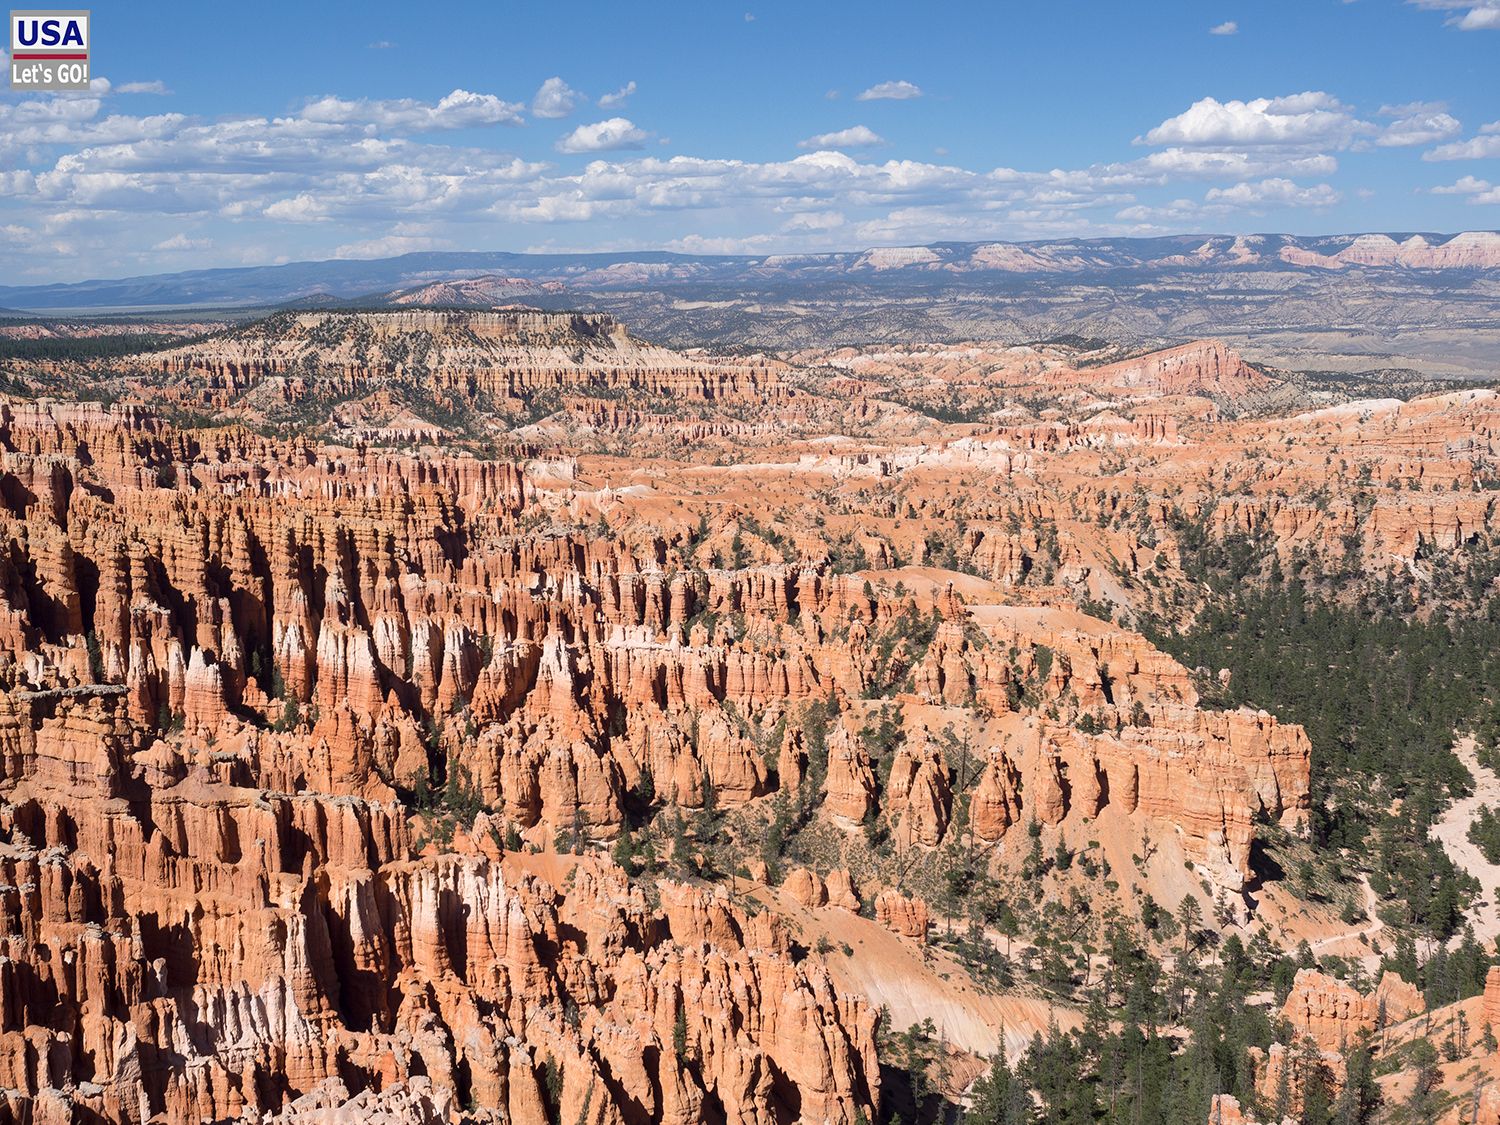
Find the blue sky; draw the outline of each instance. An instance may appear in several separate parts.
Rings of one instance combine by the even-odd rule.
[[[1166,0],[1159,2],[876,3],[340,4],[93,4],[93,93],[0,96],[0,256],[8,281],[40,281],[427,249],[636,249],[778,253],[959,240],[1177,233],[1435,231],[1500,228],[1500,0]]]

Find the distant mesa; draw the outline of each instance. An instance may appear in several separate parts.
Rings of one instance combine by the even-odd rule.
[[[533,281],[525,278],[492,275],[468,278],[443,279],[387,294],[388,304],[400,306],[461,307],[483,308],[501,305],[520,297],[564,292],[567,286],[557,281]]]
[[[424,252],[377,260],[337,260],[208,270],[50,285],[0,286],[0,304],[35,311],[298,304],[307,307],[319,302],[358,302],[488,307],[520,297],[575,291],[601,292],[686,285],[800,284],[838,280],[887,283],[907,279],[925,284],[942,276],[972,284],[991,277],[1060,275],[1105,281],[1123,273],[1147,278],[1199,271],[1256,270],[1318,273],[1356,268],[1428,272],[1500,270],[1500,232],[1480,231],[1448,235],[1429,232],[1394,232],[1316,236],[1285,235],[1179,235],[1150,238],[1082,238],[1021,242],[957,242],[820,253],[753,255],[702,255],[649,251],[605,253]]]
[[[1487,270],[1500,267],[1500,234],[1492,232],[1466,232],[1440,244],[1434,244],[1422,235],[1413,235],[1400,242],[1388,235],[1378,234],[1361,235],[1336,253],[1326,254],[1286,245],[1279,251],[1281,260],[1292,265],[1339,269],[1351,266],[1432,269]]]

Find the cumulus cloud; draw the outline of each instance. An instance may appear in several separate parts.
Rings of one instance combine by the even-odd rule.
[[[1339,202],[1342,196],[1327,183],[1306,187],[1284,178],[1273,178],[1255,182],[1244,182],[1225,188],[1212,188],[1205,194],[1207,204],[1219,204],[1239,208],[1255,208],[1273,205],[1291,207],[1326,207]]]
[[[617,90],[599,97],[597,104],[599,108],[607,109],[616,108],[622,105],[637,92],[637,84],[633,79]]]
[[[1475,177],[1471,175],[1465,175],[1452,185],[1434,187],[1430,190],[1433,194],[1446,195],[1463,195],[1481,193],[1490,190],[1492,185],[1487,181]]]
[[[166,95],[170,93],[165,83],[159,80],[141,81],[124,83],[114,88],[115,92],[123,94],[141,94]]]
[[[1462,31],[1500,30],[1500,0],[1432,0],[1407,0],[1412,4],[1423,9],[1455,12],[1444,22]]]
[[[782,224],[781,230],[788,233],[805,232],[819,232],[833,230],[843,226],[847,220],[840,211],[827,210],[829,211],[813,211],[794,215]]]
[[[545,80],[534,95],[531,105],[532,115],[539,118],[556,119],[568,116],[575,108],[582,96],[579,92],[571,88],[562,78],[554,76]]]
[[[15,103],[0,102],[0,153],[43,146],[64,145],[79,146],[127,143],[169,136],[179,131],[188,120],[183,114],[165,114],[140,117],[127,115],[102,115],[104,101],[90,94],[75,97],[28,100]]]
[[[1456,135],[1461,129],[1461,123],[1446,112],[1446,106],[1441,103],[1413,103],[1405,105],[1381,106],[1380,115],[1396,118],[1385,127],[1376,140],[1377,145],[1385,147],[1399,147],[1434,143]]]
[[[1479,135],[1469,139],[1440,145],[1423,154],[1423,159],[1427,161],[1440,161],[1466,159],[1480,159],[1500,157],[1500,120],[1480,126]]]
[[[303,121],[320,124],[367,126],[372,131],[413,133],[494,125],[517,125],[522,123],[522,106],[493,96],[456,89],[434,104],[411,99],[380,100],[364,99],[345,99],[334,96],[325,96],[307,103],[297,116]]]
[[[213,245],[212,240],[206,238],[196,239],[190,238],[180,232],[152,245],[152,250],[159,252],[182,252],[208,249]]]
[[[599,122],[580,126],[559,140],[556,146],[558,151],[572,154],[641,148],[650,135],[625,118],[615,117]]]
[[[861,101],[880,100],[908,100],[923,97],[923,92],[917,85],[905,80],[889,80],[877,84],[861,92],[856,99]]]
[[[1210,35],[1223,36],[1231,36],[1237,34],[1239,29],[1236,21],[1230,20],[1211,27],[1209,31]]]
[[[1212,97],[1202,98],[1185,111],[1152,129],[1136,143],[1201,147],[1272,146],[1286,147],[1347,146],[1358,133],[1369,131],[1369,127],[1355,118],[1353,111],[1331,95],[1321,91],[1310,91],[1283,97],[1221,102]]]
[[[385,255],[440,246],[482,246],[496,223],[584,230],[577,244],[728,245],[772,251],[811,252],[863,244],[1203,229],[1227,216],[1326,206],[1339,198],[1326,180],[1340,169],[1332,153],[1363,139],[1457,129],[1435,119],[1447,109],[1434,103],[1383,107],[1380,130],[1365,126],[1332,95],[1316,93],[1241,103],[1201,102],[1151,133],[1150,148],[1131,160],[1048,170],[958,167],[944,159],[883,160],[872,153],[880,135],[862,125],[806,139],[798,156],[769,161],[635,153],[660,139],[621,116],[559,130],[558,151],[589,156],[588,161],[531,162],[500,150],[494,133],[461,145],[440,132],[490,125],[522,125],[530,106],[460,89],[437,102],[317,97],[284,116],[210,119],[177,114],[138,115],[112,111],[123,88],[100,80],[88,94],[2,99],[0,108],[0,228],[16,227],[47,254],[47,271],[124,272],[154,263],[176,265],[210,233],[217,260]],[[1500,122],[1454,144],[1500,144]],[[1478,202],[1494,187],[1451,192]],[[629,96],[632,82],[604,99]]]
[[[1158,173],[1163,177],[1217,180],[1242,180],[1273,175],[1292,176],[1327,176],[1337,171],[1338,161],[1331,155],[1294,152],[1284,153],[1260,151],[1253,153],[1225,150],[1186,149],[1173,147],[1149,154],[1138,164],[1143,169]]]
[[[1387,148],[1415,144],[1431,144],[1455,133],[1461,128],[1457,119],[1446,114],[1425,114],[1418,117],[1406,117],[1388,124],[1375,143]]]
[[[878,146],[886,143],[883,138],[864,125],[857,125],[842,130],[816,135],[799,142],[798,147],[805,149],[840,149]]]
[[[1227,216],[1239,213],[1259,214],[1279,208],[1317,208],[1331,206],[1340,200],[1340,194],[1328,184],[1305,187],[1283,178],[1269,178],[1256,182],[1245,181],[1226,188],[1213,188],[1206,192],[1202,200],[1179,198],[1160,205],[1137,204],[1123,208],[1116,213],[1116,218],[1129,224],[1132,233],[1156,233],[1169,229],[1184,229],[1221,222]]]
[[[1456,26],[1462,31],[1489,30],[1495,30],[1500,29],[1500,7],[1484,7],[1471,9],[1458,19]]]
[[[1500,188],[1486,180],[1480,179],[1471,175],[1465,175],[1452,185],[1434,187],[1430,189],[1433,194],[1467,196],[1470,204],[1491,204],[1500,203]]]
[[[275,200],[266,207],[264,213],[267,217],[275,220],[291,222],[310,222],[323,221],[329,217],[328,207],[333,200],[325,201],[309,193],[302,193],[293,197]]]
[[[346,259],[375,259],[428,250],[451,248],[452,243],[448,240],[410,231],[400,225],[390,233],[369,239],[354,241],[337,246],[332,253],[335,258]]]

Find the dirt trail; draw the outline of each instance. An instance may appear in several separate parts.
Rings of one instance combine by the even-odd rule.
[[[1370,921],[1363,927],[1354,931],[1336,934],[1309,942],[1311,948],[1315,953],[1349,942],[1359,942],[1361,938],[1372,938],[1384,928],[1384,923],[1380,921],[1377,912],[1379,899],[1370,886],[1367,878],[1361,875],[1360,882],[1365,902],[1365,913]],[[1379,963],[1379,957],[1372,948],[1360,955],[1361,959],[1372,965]]]
[[[1477,939],[1487,946],[1500,932],[1500,865],[1490,863],[1467,836],[1470,825],[1483,805],[1500,806],[1500,775],[1478,763],[1473,739],[1465,738],[1455,746],[1455,753],[1474,777],[1475,791],[1471,796],[1455,802],[1432,827],[1431,836],[1442,844],[1455,864],[1475,877],[1481,884],[1481,892],[1468,906],[1467,914],[1473,924]]]

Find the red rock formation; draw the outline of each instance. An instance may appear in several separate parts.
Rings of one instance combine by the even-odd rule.
[[[930,925],[927,903],[919,898],[905,896],[894,890],[885,890],[877,896],[875,906],[876,920],[902,936],[925,942]]]
[[[796,901],[805,906],[814,907],[826,905],[828,901],[828,892],[823,880],[814,872],[806,868],[796,868],[788,874],[783,884],[783,889]]]
[[[199,402],[225,408],[256,388],[273,388],[277,398],[293,403],[313,392],[306,373],[316,370],[316,391],[352,394],[413,373],[435,393],[471,399],[481,393],[497,400],[518,399],[538,390],[625,390],[699,400],[780,396],[781,386],[772,366],[763,360],[704,362],[633,340],[623,325],[605,315],[547,313],[534,310],[465,311],[424,309],[350,315],[336,312],[291,313],[143,358],[140,362],[192,389]],[[422,338],[428,350],[425,362],[411,353],[412,338]]]
[[[1212,1099],[1207,1125],[1261,1125],[1245,1116],[1238,1099],[1228,1094],[1215,1094]],[[1285,1116],[1279,1125],[1293,1125],[1296,1119],[1290,1116]]]
[[[827,902],[832,906],[856,913],[861,910],[861,899],[848,870],[840,868],[830,872],[826,880]]]
[[[1312,969],[1300,969],[1282,1009],[1282,1014],[1297,1034],[1309,1037],[1327,1051],[1343,1051],[1364,1032],[1401,1022],[1425,1010],[1425,1002],[1419,990],[1393,973],[1385,973],[1374,991],[1367,995],[1359,992],[1350,985]]]
[[[770,360],[678,355],[635,343],[608,320],[497,312],[465,337],[462,316],[409,312],[370,317],[363,359],[358,318],[318,313],[186,345],[129,377],[156,394],[163,361],[187,397],[234,404],[360,391],[395,378],[460,401],[566,391],[571,404],[515,462],[278,440],[233,427],[181,430],[138,406],[0,403],[0,983],[0,1083],[32,1115],[78,1110],[124,1120],[375,1112],[452,1120],[466,1103],[515,1120],[696,1120],[721,1106],[735,1120],[871,1118],[878,1079],[868,1005],[828,985],[816,956],[796,964],[774,906],[861,908],[848,869],[794,870],[753,914],[712,891],[623,879],[591,857],[608,846],[662,863],[741,862],[756,876],[772,825],[807,824],[819,867],[853,864],[882,924],[917,939],[929,930],[927,905],[888,889],[928,850],[963,846],[995,876],[1018,859],[1014,828],[1035,822],[1054,840],[1162,838],[1238,908],[1258,823],[1299,827],[1308,813],[1310,748],[1303,732],[1260,712],[1200,708],[1200,677],[1111,619],[1202,593],[1188,574],[1189,538],[1255,537],[1281,558],[1346,562],[1351,579],[1423,585],[1438,553],[1461,555],[1494,534],[1499,396],[1486,391],[1226,423],[1199,394],[1261,385],[1229,350],[1211,344],[1117,364],[1102,377],[1059,349],[841,349],[825,357],[849,400],[805,394]],[[1370,1026],[1372,999],[1299,977],[1287,1018],[1323,1044]],[[935,385],[943,395],[1031,387],[1011,411],[953,428],[899,404]],[[568,445],[586,425],[611,435],[608,457]],[[438,351],[419,372],[400,357],[422,332]],[[733,456],[682,460],[681,433]],[[1382,984],[1388,1020],[1413,1004],[1399,986]],[[672,416],[662,398],[703,406],[703,422]],[[1371,487],[1318,493],[1368,467]],[[550,1065],[568,1077],[560,1106],[545,1080]],[[765,434],[805,426],[777,452]]]
[[[1272,382],[1249,366],[1240,356],[1221,341],[1208,339],[1098,368],[1089,373],[1102,385],[1146,389],[1169,395],[1212,393],[1234,396],[1269,387]]]
[[[184,679],[182,711],[187,728],[194,731],[214,732],[228,713],[223,677],[219,665],[208,661],[201,650],[194,646]]]
[[[970,823],[972,831],[979,839],[993,842],[1002,839],[1010,827],[1018,822],[1020,817],[1020,774],[1003,750],[990,753],[989,761],[970,800]]]
[[[935,848],[943,839],[948,823],[952,798],[947,768],[937,747],[927,745],[919,751],[905,745],[898,751],[886,787],[884,805],[886,812],[896,823],[895,837],[901,846],[920,845]]]
[[[830,814],[856,824],[864,820],[876,807],[875,779],[869,755],[860,742],[844,726],[838,726],[828,739],[828,769],[823,807]]]

